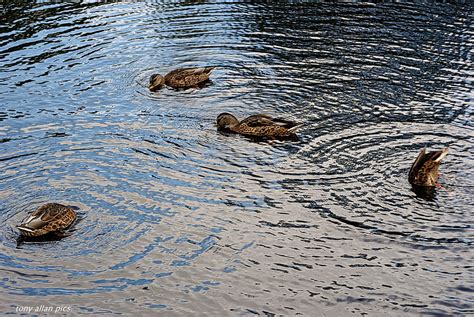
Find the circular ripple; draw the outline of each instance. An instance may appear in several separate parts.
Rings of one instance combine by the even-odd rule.
[[[309,176],[302,179],[318,189],[318,198],[310,203],[309,207],[320,209],[330,217],[347,224],[370,230],[377,234],[382,233],[400,235],[426,241],[472,243],[470,236],[470,225],[464,221],[470,212],[466,205],[472,190],[472,185],[465,171],[472,171],[472,162],[463,160],[472,148],[471,138],[460,133],[458,127],[442,126],[432,124],[418,125],[399,123],[380,124],[374,125],[358,124],[349,129],[340,130],[335,134],[325,134],[312,139],[300,153],[303,160],[308,156],[315,165]],[[407,179],[408,171],[420,149],[425,147],[429,150],[450,147],[450,153],[440,167],[442,175],[440,179],[443,188],[421,193],[412,189]],[[467,135],[471,132],[466,130]]]
[[[0,109],[0,219],[5,225],[0,235],[1,296],[9,305],[4,313],[16,312],[16,307],[49,303],[71,305],[75,314],[86,312],[126,314],[163,311],[185,316],[196,312],[196,307],[215,316],[224,312],[289,315],[314,313],[315,308],[327,315],[398,313],[460,315],[470,313],[468,278],[472,192],[472,82],[471,77],[472,7],[461,4],[426,5],[346,3],[336,4],[312,3],[274,4],[220,3],[62,3],[2,3],[3,24],[0,33],[0,94],[3,100]],[[243,137],[217,133],[214,124],[217,114],[226,111],[242,117],[259,112],[303,121],[300,143],[254,143]],[[51,200],[78,207],[79,218],[71,236],[58,241],[17,243],[18,233],[14,225],[36,207]],[[421,147],[434,148],[449,146],[451,151],[441,167],[444,190],[438,188],[431,197],[419,197],[411,189],[405,175]],[[180,67],[213,65],[212,84],[202,89],[147,91],[148,75]]]

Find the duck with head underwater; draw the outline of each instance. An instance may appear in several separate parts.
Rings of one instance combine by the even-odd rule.
[[[218,129],[222,131],[226,131],[235,133],[250,137],[258,138],[277,139],[297,139],[296,130],[303,125],[292,121],[279,118],[273,118],[269,115],[261,114],[252,115],[240,121],[233,115],[229,113],[222,113],[217,116],[216,122]]]
[[[41,206],[23,220],[21,224],[16,226],[25,237],[37,237],[49,234],[54,234],[58,236],[67,236],[67,234],[63,231],[72,225],[76,218],[76,212],[71,207],[62,205],[57,203],[48,203]]]
[[[214,67],[194,67],[192,68],[180,68],[172,71],[163,76],[159,74],[154,74],[150,76],[149,90],[154,92],[160,89],[165,86],[165,85],[175,89],[183,89],[187,88],[196,87],[208,81],[210,74]]]
[[[437,182],[439,175],[439,167],[443,158],[445,158],[448,153],[448,147],[441,150],[429,152],[427,153],[424,147],[420,152],[418,156],[413,164],[410,169],[408,177],[411,184],[416,187],[431,187],[438,186]]]

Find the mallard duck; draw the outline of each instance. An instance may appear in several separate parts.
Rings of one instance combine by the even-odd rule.
[[[416,159],[411,168],[408,175],[410,183],[415,186],[432,187],[437,185],[437,180],[439,176],[439,171],[438,171],[441,161],[448,153],[448,148],[442,149],[444,150],[434,151],[427,153],[425,148],[423,148]]]
[[[159,74],[155,74],[151,75],[149,87],[150,91],[156,91],[160,89],[165,85],[176,89],[185,88],[195,87],[202,83],[206,82],[209,78],[210,74],[214,67],[202,67],[198,68],[182,68],[174,70],[168,73],[164,77]]]
[[[273,139],[292,139],[297,138],[295,131],[303,125],[291,121],[278,118],[272,118],[271,116],[263,114],[258,114],[250,116],[240,121],[236,117],[229,113],[222,113],[217,116],[216,122],[219,130],[232,132],[251,137],[261,137]]]
[[[17,227],[24,236],[29,237],[36,237],[52,233],[59,235],[64,235],[63,230],[69,227],[73,223],[76,218],[76,212],[70,207],[55,203],[48,203],[38,208],[30,215],[25,218],[21,224],[17,226]]]

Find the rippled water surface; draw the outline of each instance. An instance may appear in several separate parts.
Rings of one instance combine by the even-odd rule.
[[[0,218],[3,225],[0,234],[0,308],[3,313],[13,313],[23,306],[67,306],[72,314],[144,314],[273,315],[337,316],[350,315],[468,315],[474,313],[473,234],[474,171],[473,78],[474,10],[470,4],[278,4],[212,3],[205,1],[190,1],[177,4],[131,3],[22,4],[1,2],[0,39]],[[253,142],[243,137],[218,133],[214,124],[215,116],[224,111],[243,117],[258,112],[303,121],[299,142]],[[17,223],[40,204],[53,201],[77,207],[79,217],[72,235],[61,240],[18,243]],[[408,170],[421,148],[438,149],[449,146],[449,154],[441,166],[440,188],[428,195],[414,193],[407,181]],[[165,73],[175,67],[215,65],[211,84],[201,89],[148,91],[147,80],[155,72]]]

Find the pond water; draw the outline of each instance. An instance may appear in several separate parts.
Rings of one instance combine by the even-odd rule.
[[[315,316],[371,315],[468,315],[474,313],[473,283],[474,127],[472,116],[474,106],[472,57],[474,40],[473,7],[469,4],[382,4],[353,3],[333,4],[309,3],[276,4],[220,3],[189,1],[178,3],[85,3],[2,3],[0,31],[0,219],[3,225],[0,234],[0,310],[4,315],[29,307],[64,307],[67,314],[142,314],[271,316],[275,314]],[[217,133],[214,120],[220,112],[232,112],[240,118],[259,112],[301,121],[300,140],[293,142],[253,142],[243,137]],[[47,202],[57,202],[77,207],[79,218],[70,236],[58,241],[17,243],[19,234],[15,227],[27,213]],[[438,149],[449,146],[449,154],[441,166],[440,188],[428,196],[414,193],[407,180],[407,172],[421,148]],[[148,76],[179,67],[215,65],[211,84],[201,89],[147,91]]]

